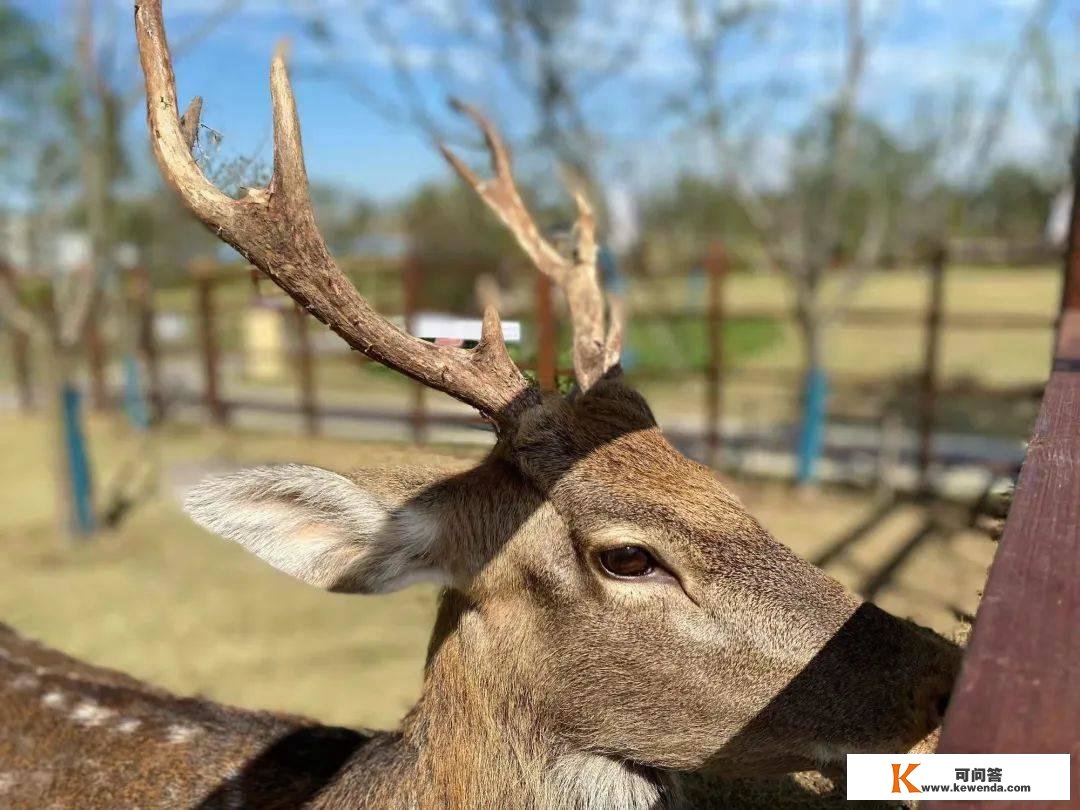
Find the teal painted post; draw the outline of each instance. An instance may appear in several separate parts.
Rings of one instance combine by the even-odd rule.
[[[80,392],[72,384],[65,384],[61,390],[61,407],[64,441],[72,506],[71,523],[73,535],[80,537],[85,537],[93,533],[96,526],[92,500],[92,482],[85,437],[82,427],[81,413],[82,405]]]
[[[828,390],[828,379],[824,368],[816,365],[807,370],[805,381],[802,421],[797,449],[797,460],[796,481],[801,485],[812,483],[816,479],[817,463],[823,448],[826,423],[826,409]]]

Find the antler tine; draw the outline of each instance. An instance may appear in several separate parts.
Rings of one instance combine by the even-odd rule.
[[[483,134],[490,157],[492,169],[498,179],[516,191],[516,187],[513,179],[508,150],[498,131],[494,127],[490,120],[476,108],[456,98],[450,101],[452,109],[471,118]]]
[[[271,92],[274,148],[273,177],[270,187],[270,194],[282,194],[291,206],[311,210],[308,179],[303,154],[299,118],[285,62],[288,51],[288,42],[280,42],[277,47],[271,64],[270,87]]]
[[[559,251],[543,238],[521,198],[512,174],[508,150],[499,133],[485,115],[474,107],[456,99],[451,101],[452,108],[472,119],[483,133],[495,175],[491,180],[482,180],[444,143],[439,144],[440,151],[465,182],[470,185],[513,234],[521,247],[537,267],[559,285],[564,283],[566,274],[565,261]]]
[[[621,327],[613,322],[610,334],[605,335],[604,299],[597,272],[597,250],[594,212],[585,192],[575,180],[568,184],[578,210],[573,257],[566,258],[544,238],[523,201],[514,180],[508,150],[501,136],[490,120],[476,108],[455,99],[450,106],[474,121],[484,136],[494,174],[492,179],[482,180],[445,144],[440,143],[439,148],[450,164],[506,226],[537,269],[549,276],[564,292],[570,312],[573,330],[573,352],[575,373],[579,388],[585,391],[617,364],[621,338]]]
[[[625,323],[625,307],[622,297],[613,293],[609,293],[607,298],[608,302],[608,330],[605,340],[605,365],[608,371],[619,365],[622,348]]]
[[[245,199],[233,199],[216,188],[202,173],[190,152],[198,117],[198,105],[193,105],[182,124],[178,111],[174,78],[162,18],[161,0],[138,0],[135,9],[136,34],[146,83],[148,120],[154,150],[163,178],[178,191],[191,211],[223,240],[235,248],[295,300],[357,350],[376,361],[473,406],[502,428],[513,424],[521,411],[539,399],[507,353],[497,312],[490,308],[484,314],[481,342],[472,350],[438,347],[407,334],[376,312],[337,266],[318,229],[310,200],[296,105],[286,69],[284,47],[279,48],[273,59],[270,78],[274,131],[274,169],[269,187],[249,190]]]

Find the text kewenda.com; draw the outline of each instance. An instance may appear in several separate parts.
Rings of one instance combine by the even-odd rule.
[[[974,784],[965,784],[955,783],[941,785],[925,784],[921,786],[923,792],[930,793],[965,792],[1031,792],[1031,785]]]

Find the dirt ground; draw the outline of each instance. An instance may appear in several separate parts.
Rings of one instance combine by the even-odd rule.
[[[49,439],[44,421],[0,416],[0,484],[7,494],[0,535],[5,564],[0,583],[0,619],[71,654],[119,669],[182,693],[198,693],[235,704],[300,712],[326,721],[379,728],[394,725],[416,697],[435,599],[434,590],[419,587],[380,597],[332,595],[316,591],[270,569],[238,547],[208,535],[185,518],[178,505],[179,493],[208,471],[261,462],[300,461],[340,469],[403,463],[422,463],[435,455],[467,463],[479,450],[296,439],[292,437],[169,429],[150,447],[132,441],[109,419],[94,420],[90,439],[102,491],[125,463],[156,460],[160,494],[136,508],[120,529],[75,547],[59,537],[51,519],[54,492],[49,475]],[[775,535],[808,560],[826,559],[826,569],[853,589],[868,592],[886,609],[949,633],[957,626],[957,616],[974,612],[994,544],[982,533],[944,528],[922,531],[928,514],[916,505],[888,506],[863,494],[834,491],[798,494],[781,485],[733,481],[730,486]],[[855,530],[875,514],[881,523],[854,542]],[[956,509],[935,515],[938,527],[961,521]]]

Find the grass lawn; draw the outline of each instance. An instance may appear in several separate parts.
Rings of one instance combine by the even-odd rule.
[[[339,469],[427,462],[434,457],[467,465],[481,451],[306,439],[284,436],[168,428],[149,449],[133,442],[112,419],[91,419],[90,446],[101,488],[131,458],[156,459],[160,469],[158,496],[136,509],[121,528],[75,547],[57,535],[52,515],[54,492],[49,472],[49,435],[43,419],[0,415],[0,480],[9,506],[0,515],[0,543],[5,561],[0,587],[0,620],[77,656],[125,671],[183,693],[200,693],[235,704],[300,712],[333,722],[380,727],[393,726],[417,696],[436,594],[425,586],[377,597],[326,594],[291,580],[230,543],[208,535],[185,518],[179,507],[179,494],[207,471],[230,465],[299,460]],[[877,597],[882,606],[947,632],[955,623],[955,612],[973,612],[993,548],[986,538],[972,532],[959,532],[921,547]],[[828,491],[797,498],[786,487],[736,482],[731,486],[765,525],[802,555],[812,560],[874,507],[865,496]],[[829,566],[830,572],[857,590],[920,525],[917,513],[900,509],[880,530]]]

